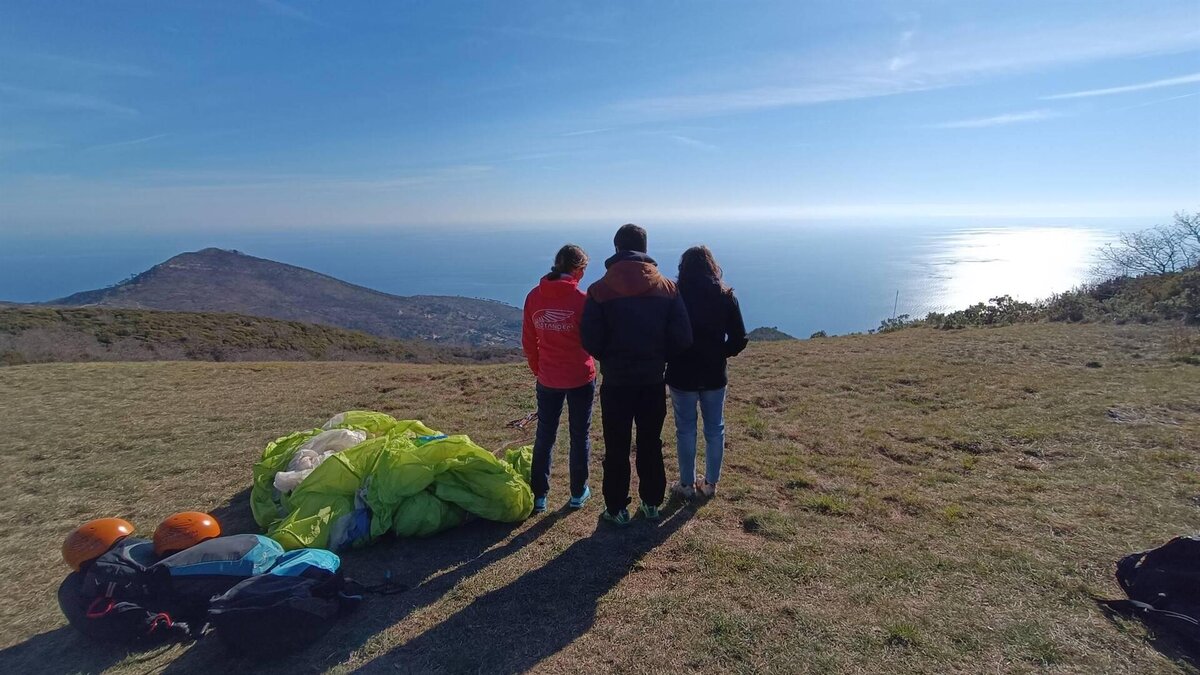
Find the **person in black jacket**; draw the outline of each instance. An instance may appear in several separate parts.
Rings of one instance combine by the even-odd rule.
[[[668,359],[688,348],[693,340],[685,307],[673,282],[660,275],[655,261],[647,255],[647,236],[644,228],[628,223],[618,230],[614,239],[616,254],[605,261],[606,275],[588,288],[581,324],[582,347],[600,362],[602,381],[600,393],[603,434],[605,443],[603,490],[606,507],[604,518],[618,525],[628,525],[631,441],[636,424],[636,463],[639,480],[640,511],[645,518],[656,519],[665,496],[666,478],[663,463],[661,434],[666,412],[664,370]]]
[[[686,307],[692,328],[693,340],[691,347],[670,360],[666,372],[666,381],[670,388],[675,418],[680,478],[671,491],[687,499],[699,492],[706,498],[715,494],[723,459],[725,438],[723,412],[727,382],[727,358],[737,355],[747,346],[748,340],[739,304],[732,290],[722,281],[722,271],[707,246],[696,246],[685,251],[680,260],[677,287]],[[702,415],[705,440],[706,474],[698,478],[695,469],[697,438],[697,404]]]

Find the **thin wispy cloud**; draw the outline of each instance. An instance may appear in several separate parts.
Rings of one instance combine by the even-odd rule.
[[[1050,110],[1035,110],[1023,112],[1003,114],[994,116],[961,120],[932,124],[929,128],[952,129],[983,128],[1037,122],[1066,116],[1065,112]]]
[[[602,128],[579,130],[561,134],[562,137],[571,137],[589,135],[602,133],[614,130],[616,127],[604,127]]]
[[[0,139],[0,155],[32,151],[63,148],[63,145],[59,143],[25,140],[18,140]]]
[[[305,12],[291,5],[278,0],[256,0],[257,4],[267,10],[279,16],[308,23],[316,23],[312,16]]]
[[[536,28],[514,27],[502,27],[482,26],[477,28],[481,30],[506,37],[543,39],[586,44],[619,44],[621,40],[611,37],[574,32],[570,32]]]
[[[1196,83],[1200,83],[1200,72],[1188,75],[1163,79],[1129,85],[1073,92],[1043,97],[1043,100],[1051,100],[1070,99],[1121,94]]]
[[[70,110],[99,113],[118,116],[132,117],[138,116],[138,110],[87,94],[71,92],[43,90],[0,84],[0,107],[6,103],[22,107],[53,110]]]
[[[682,135],[672,134],[667,137],[678,144],[686,147],[695,148],[708,151],[714,151],[718,149],[717,146],[704,142],[694,138]]]
[[[450,166],[420,169],[401,174],[376,178],[362,178],[331,175],[309,174],[203,171],[151,172],[132,180],[146,187],[187,191],[223,191],[284,190],[300,193],[356,191],[390,191],[420,186],[474,179],[492,172],[495,167],[484,164],[463,164]]]
[[[27,55],[29,59],[63,70],[73,70],[102,75],[137,77],[150,77],[154,72],[141,66],[107,61],[78,58],[55,54],[36,53]]]
[[[936,88],[941,85],[916,79],[888,79],[876,77],[860,78],[848,77],[844,80],[789,87],[765,87],[724,91],[704,94],[655,97],[621,103],[614,106],[616,112],[659,118],[710,116],[777,108],[802,106],[841,101],[881,97]]]
[[[888,71],[895,72],[913,64],[916,60],[916,56],[912,49],[912,43],[916,34],[916,30],[907,30],[901,33],[895,55],[888,61]]]
[[[556,152],[543,152],[527,153],[506,157],[495,161],[500,163],[513,162],[519,162],[532,161],[557,157],[562,157],[569,153],[554,151]]]
[[[1182,99],[1190,98],[1200,95],[1200,91],[1186,94],[1168,97],[1114,109],[1115,112],[1147,107]]]
[[[979,83],[1003,75],[1116,58],[1160,54],[1200,48],[1200,34],[1180,17],[1155,17],[1144,19],[1126,17],[1122,20],[1053,26],[1016,35],[997,28],[992,33],[942,34],[923,40],[919,52],[914,46],[915,30],[901,32],[898,49],[882,53],[868,45],[847,43],[841,53],[783,57],[725,77],[715,74],[705,79],[710,82],[729,81],[731,86],[703,92],[644,97],[615,103],[610,109],[621,117],[634,120],[696,118],[891,96]],[[747,72],[758,73],[758,86],[745,86]],[[810,61],[822,62],[822,69],[807,69],[797,65]]]
[[[88,147],[84,149],[90,151],[119,148],[124,147],[138,145],[150,142],[167,137],[171,134],[161,133],[129,140],[101,144]]]

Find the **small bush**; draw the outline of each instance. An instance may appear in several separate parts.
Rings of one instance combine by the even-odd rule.
[[[747,432],[751,437],[760,440],[764,440],[767,436],[769,427],[766,420],[754,413],[748,420],[746,424]]]
[[[943,519],[948,523],[952,524],[961,521],[965,516],[965,512],[961,506],[954,504],[952,504],[945,507],[942,512]]]
[[[820,513],[831,515],[844,515],[850,513],[850,506],[849,502],[842,498],[832,495],[823,494],[809,497],[802,504],[806,509]]]
[[[909,622],[902,621],[885,626],[885,633],[884,644],[889,647],[896,648],[906,648],[912,646],[918,645],[921,641],[919,629],[913,624]]]
[[[803,475],[799,475],[785,482],[784,486],[786,489],[793,490],[809,488],[813,485],[813,481],[809,476]]]

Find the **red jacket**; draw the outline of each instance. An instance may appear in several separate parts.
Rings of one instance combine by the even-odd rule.
[[[527,296],[524,307],[522,344],[530,368],[542,386],[558,389],[571,389],[583,386],[595,378],[594,359],[581,347],[580,326],[586,296],[578,287],[578,280],[566,274],[552,280],[544,278]]]

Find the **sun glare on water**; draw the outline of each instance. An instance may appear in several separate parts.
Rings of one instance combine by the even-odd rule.
[[[957,231],[934,237],[927,247],[928,251],[917,264],[923,269],[913,279],[920,287],[911,289],[912,313],[915,317],[931,311],[953,311],[1001,295],[1010,295],[1019,300],[1032,301],[1069,289],[1085,281],[1095,261],[1095,251],[1109,239],[1107,234],[1095,229],[1060,227],[974,229]]]

